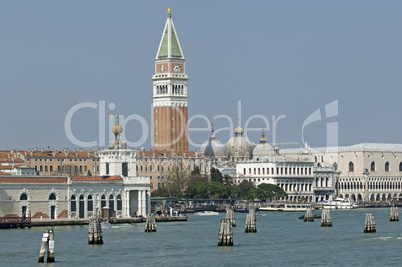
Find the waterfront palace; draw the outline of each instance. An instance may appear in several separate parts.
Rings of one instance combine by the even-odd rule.
[[[234,131],[234,135],[226,142],[221,142],[216,138],[213,127],[209,139],[203,143],[199,151],[189,151],[188,142],[188,76],[185,71],[185,59],[169,8],[168,15],[154,62],[155,68],[152,77],[153,112],[153,148],[149,150],[135,150],[128,148],[125,142],[120,139],[121,128],[117,122],[114,128],[115,138],[107,149],[94,151],[79,149],[71,150],[37,149],[0,151],[0,217],[7,214],[22,216],[30,215],[34,218],[87,218],[103,208],[109,209],[110,215],[120,217],[145,216],[150,210],[150,191],[166,185],[168,176],[173,166],[180,164],[189,173],[198,167],[203,177],[209,177],[211,167],[219,168],[222,173],[230,176],[237,185],[245,180],[252,182],[255,186],[265,183],[277,184],[288,193],[287,200],[319,201],[336,197],[350,198],[357,201],[388,201],[393,198],[402,198],[402,144],[359,144],[345,147],[311,148],[306,144],[296,149],[281,149],[275,144],[270,144],[263,132],[259,143],[255,144],[244,136],[240,120]]]

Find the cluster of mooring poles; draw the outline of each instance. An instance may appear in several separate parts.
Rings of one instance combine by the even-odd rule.
[[[332,223],[330,209],[322,209],[321,222],[321,227],[332,227]]]
[[[233,240],[232,225],[229,219],[221,219],[220,224],[219,232],[218,237],[218,246],[233,246]]]
[[[305,213],[304,222],[313,222],[314,220],[314,215],[312,207],[310,207],[312,206],[308,207]]]
[[[376,232],[376,226],[375,222],[374,215],[373,213],[366,213],[364,229],[364,233],[372,233]]]
[[[234,243],[233,240],[232,226],[236,226],[234,211],[231,206],[227,205],[226,210],[226,219],[221,219],[220,224],[218,236],[218,246],[233,246]],[[247,214],[245,226],[245,233],[257,233],[256,226],[256,218],[255,207],[252,203],[249,206],[249,213]]]
[[[88,235],[88,244],[103,244],[102,232],[101,225],[101,220],[98,218],[93,218],[89,220]]]
[[[249,212],[247,215],[246,219],[245,232],[248,233],[253,233],[257,232],[256,225],[256,218],[255,207],[252,205],[250,205],[249,208]]]
[[[45,255],[47,251],[47,262],[55,262],[54,253],[54,234],[53,229],[46,229],[44,233],[43,234],[42,241],[40,249],[38,262],[41,263],[45,262],[44,261]]]
[[[233,207],[229,205],[227,205],[226,208],[226,219],[230,222],[231,226],[236,227],[236,223]]]
[[[150,213],[150,215],[149,213],[146,219],[145,232],[155,232],[157,231],[156,224],[155,214]]]

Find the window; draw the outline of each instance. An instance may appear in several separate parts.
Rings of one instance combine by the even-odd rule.
[[[109,173],[109,163],[106,163],[106,175],[110,174]]]
[[[401,173],[402,169],[402,161],[399,165],[399,170]]]
[[[390,171],[390,167],[389,162],[386,162],[385,165],[385,172],[389,172]]]
[[[93,199],[91,195],[89,195],[88,198],[87,203],[88,207],[88,211],[91,211],[92,213],[93,209]]]
[[[48,172],[48,166],[46,165],[44,166],[45,172]]]
[[[122,210],[122,202],[121,195],[118,195],[117,198],[117,210],[120,211]]]
[[[128,164],[129,163],[126,162],[122,163],[122,173],[123,177],[127,177],[128,175]]]
[[[53,166],[50,166],[49,169],[50,172],[53,172]]]
[[[371,173],[372,172],[376,171],[376,166],[374,160],[371,164],[370,171],[371,169]]]
[[[26,194],[24,192],[22,195],[21,193],[20,200],[27,200],[28,199]]]
[[[353,162],[350,162],[349,165],[349,172],[354,172],[354,166]]]
[[[56,196],[53,192],[51,195],[50,193],[49,200],[56,200]]]
[[[76,212],[76,199],[75,195],[72,195],[71,198],[71,212]]]

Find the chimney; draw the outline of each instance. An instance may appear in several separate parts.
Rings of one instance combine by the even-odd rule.
[[[47,151],[50,151],[50,146],[47,146]]]
[[[38,151],[38,146],[37,148],[36,146],[34,151]]]

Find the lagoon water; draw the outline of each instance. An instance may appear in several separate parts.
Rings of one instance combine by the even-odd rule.
[[[175,222],[157,223],[157,233],[144,233],[145,224],[123,224],[103,229],[104,245],[88,245],[88,228],[84,226],[72,226],[54,227],[55,239],[55,264],[37,263],[42,234],[47,227],[36,227],[29,229],[0,229],[0,266],[153,266],[291,266],[302,265],[355,266],[402,265],[402,222],[389,222],[389,209],[376,209],[336,210],[331,212],[333,228],[320,228],[320,219],[307,223],[297,217],[305,213],[264,212],[262,216],[257,216],[257,233],[244,233],[246,213],[235,213],[237,226],[233,228],[234,247],[217,247],[219,222],[226,215],[222,213],[218,216],[197,216],[188,213],[188,222]],[[377,229],[377,233],[363,234],[365,212],[374,212]]]

